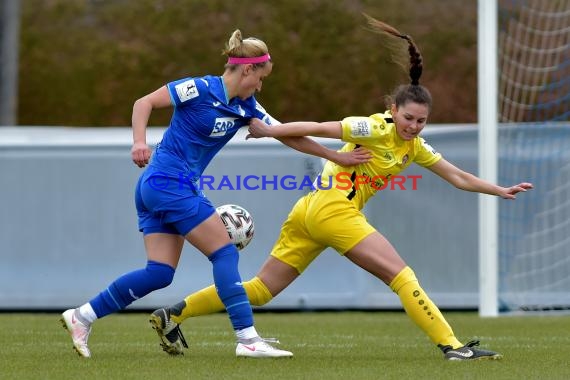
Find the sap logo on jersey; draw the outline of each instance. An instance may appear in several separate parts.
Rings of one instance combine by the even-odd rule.
[[[224,136],[228,130],[229,130],[234,127],[234,123],[237,118],[226,117],[224,118],[216,118],[214,126],[212,131],[210,135],[211,137],[215,137]]]

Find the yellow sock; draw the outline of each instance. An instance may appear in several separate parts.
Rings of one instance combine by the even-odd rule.
[[[392,290],[398,295],[405,310],[409,317],[428,335],[432,342],[438,345],[450,345],[454,348],[458,348],[464,345],[456,339],[451,328],[435,304],[430,299],[420,285],[412,269],[406,266],[392,281],[389,285]]]
[[[216,312],[223,311],[225,308],[218,295],[213,284],[188,296],[181,302],[171,307],[171,318],[174,322],[179,323],[190,317],[212,314]],[[257,276],[249,281],[242,283],[250,302],[254,306],[261,306],[269,302],[273,297],[263,282]]]

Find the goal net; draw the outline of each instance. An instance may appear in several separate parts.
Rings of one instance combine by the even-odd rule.
[[[570,0],[498,0],[498,19],[498,180],[501,185],[510,185],[525,181],[532,182],[536,189],[518,196],[516,202],[500,201],[498,215],[498,313],[570,311],[570,11]]]

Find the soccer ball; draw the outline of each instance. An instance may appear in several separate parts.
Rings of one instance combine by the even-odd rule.
[[[216,210],[224,224],[231,240],[239,251],[243,250],[251,241],[254,235],[254,222],[250,213],[242,207],[234,204],[228,204],[217,207]]]

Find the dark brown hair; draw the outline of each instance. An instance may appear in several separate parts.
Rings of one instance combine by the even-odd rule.
[[[407,50],[409,58],[409,65],[404,65],[400,62],[395,62],[404,67],[408,66],[408,74],[412,83],[405,85],[401,85],[397,87],[393,95],[389,98],[390,103],[394,103],[398,107],[410,101],[420,104],[426,104],[431,110],[432,102],[432,97],[427,88],[419,84],[419,80],[422,74],[423,68],[423,59],[418,47],[410,36],[402,33],[395,28],[383,22],[364,14],[372,31],[393,38],[398,38],[406,41],[408,46]]]

